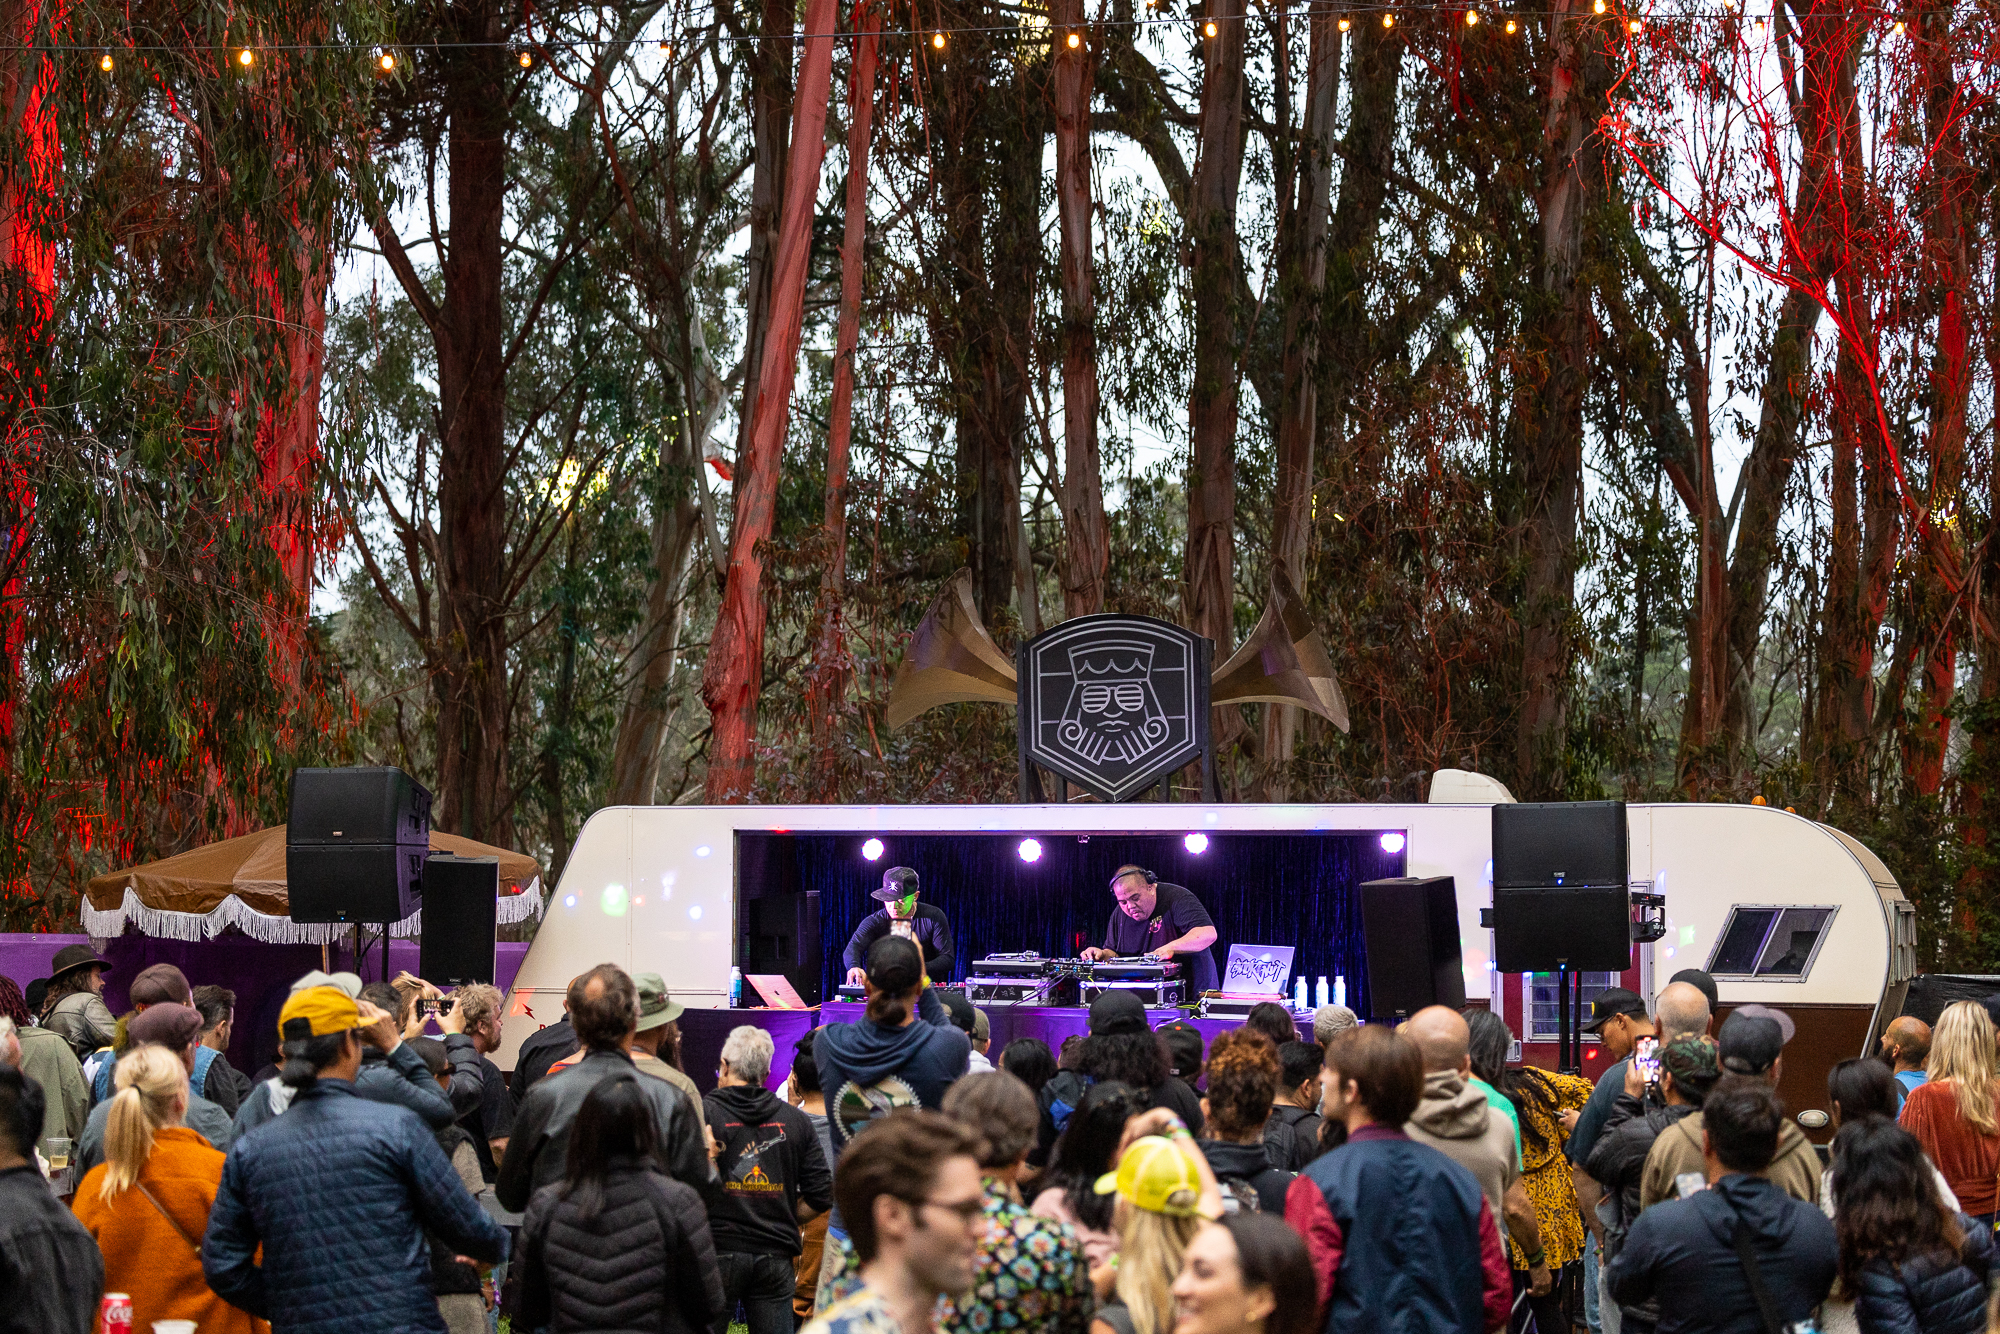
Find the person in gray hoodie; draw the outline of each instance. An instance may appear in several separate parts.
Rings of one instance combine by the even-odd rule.
[[[872,1121],[900,1108],[940,1109],[948,1085],[968,1073],[971,1047],[970,1035],[952,1025],[949,1014],[930,986],[917,945],[899,936],[878,939],[867,951],[865,970],[866,1011],[860,1022],[824,1024],[814,1041],[814,1059],[826,1105],[835,1157]],[[824,1307],[830,1281],[839,1273],[850,1248],[838,1207],[830,1219],[821,1272],[820,1297]]]
[[[1470,1084],[1470,1028],[1464,1018],[1449,1007],[1435,1006],[1420,1010],[1397,1031],[1418,1046],[1425,1066],[1424,1096],[1403,1130],[1414,1140],[1439,1150],[1474,1174],[1496,1218],[1504,1218],[1507,1231],[1529,1263],[1529,1291],[1535,1298],[1547,1295],[1554,1283],[1546,1261],[1537,1216],[1521,1179],[1517,1135],[1511,1123],[1493,1110],[1483,1094]]]

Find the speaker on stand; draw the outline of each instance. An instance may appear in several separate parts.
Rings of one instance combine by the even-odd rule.
[[[1492,809],[1493,891],[1494,968],[1507,973],[1556,972],[1558,988],[1558,1068],[1565,1073],[1580,1073],[1581,971],[1624,971],[1630,967],[1633,933],[1628,885],[1629,835],[1623,801],[1573,803],[1496,804]]]
[[[1371,1018],[1403,1017],[1434,1004],[1462,1009],[1465,995],[1454,877],[1394,878],[1365,882],[1359,886]]]
[[[420,976],[441,985],[492,984],[495,979],[495,944],[499,865],[496,857],[464,857],[437,853],[426,860],[423,877],[423,917],[420,950]]]
[[[425,862],[429,855],[431,793],[402,770],[385,767],[295,769],[291,779],[286,844],[286,872],[290,917],[297,922],[375,924],[381,926],[384,980],[388,969],[388,926],[409,916],[421,900]]]

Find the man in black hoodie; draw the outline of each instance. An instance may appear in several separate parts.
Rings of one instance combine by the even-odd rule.
[[[1657,1299],[1660,1311],[1659,1334],[1758,1334],[1809,1319],[1831,1287],[1839,1258],[1833,1224],[1813,1205],[1790,1197],[1765,1175],[1777,1152],[1783,1113],[1769,1084],[1753,1076],[1730,1075],[1720,1079],[1703,1102],[1705,1186],[1648,1208],[1631,1224],[1623,1250],[1605,1272],[1609,1295],[1625,1308]]]
[[[718,1087],[704,1099],[707,1122],[720,1151],[717,1163],[724,1197],[708,1214],[728,1310],[742,1302],[749,1334],[793,1334],[794,1261],[803,1249],[800,1224],[831,1207],[832,1178],[815,1130],[807,1116],[765,1089],[774,1049],[767,1032],[748,1025],[732,1029],[722,1048]]]

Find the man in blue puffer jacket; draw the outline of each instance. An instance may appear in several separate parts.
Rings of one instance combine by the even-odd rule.
[[[361,1029],[382,1047],[395,1040],[394,1017],[334,987],[321,985],[293,994],[280,1014],[284,1083],[298,1092],[287,1112],[237,1140],[226,1162],[202,1250],[204,1275],[213,1290],[237,1307],[270,1321],[276,1334],[446,1334],[431,1287],[429,1233],[473,1260],[495,1263],[507,1255],[507,1236],[468,1194],[422,1119],[404,1108],[363,1100],[353,1088],[362,1060]]]

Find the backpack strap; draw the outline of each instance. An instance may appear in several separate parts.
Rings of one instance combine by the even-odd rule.
[[[1735,1223],[1733,1234],[1734,1247],[1758,1309],[1761,1322],[1767,1334],[1784,1334],[1784,1328],[1778,1317],[1773,1299],[1764,1281],[1748,1229],[1733,1203],[1722,1197],[1731,1210]]]

